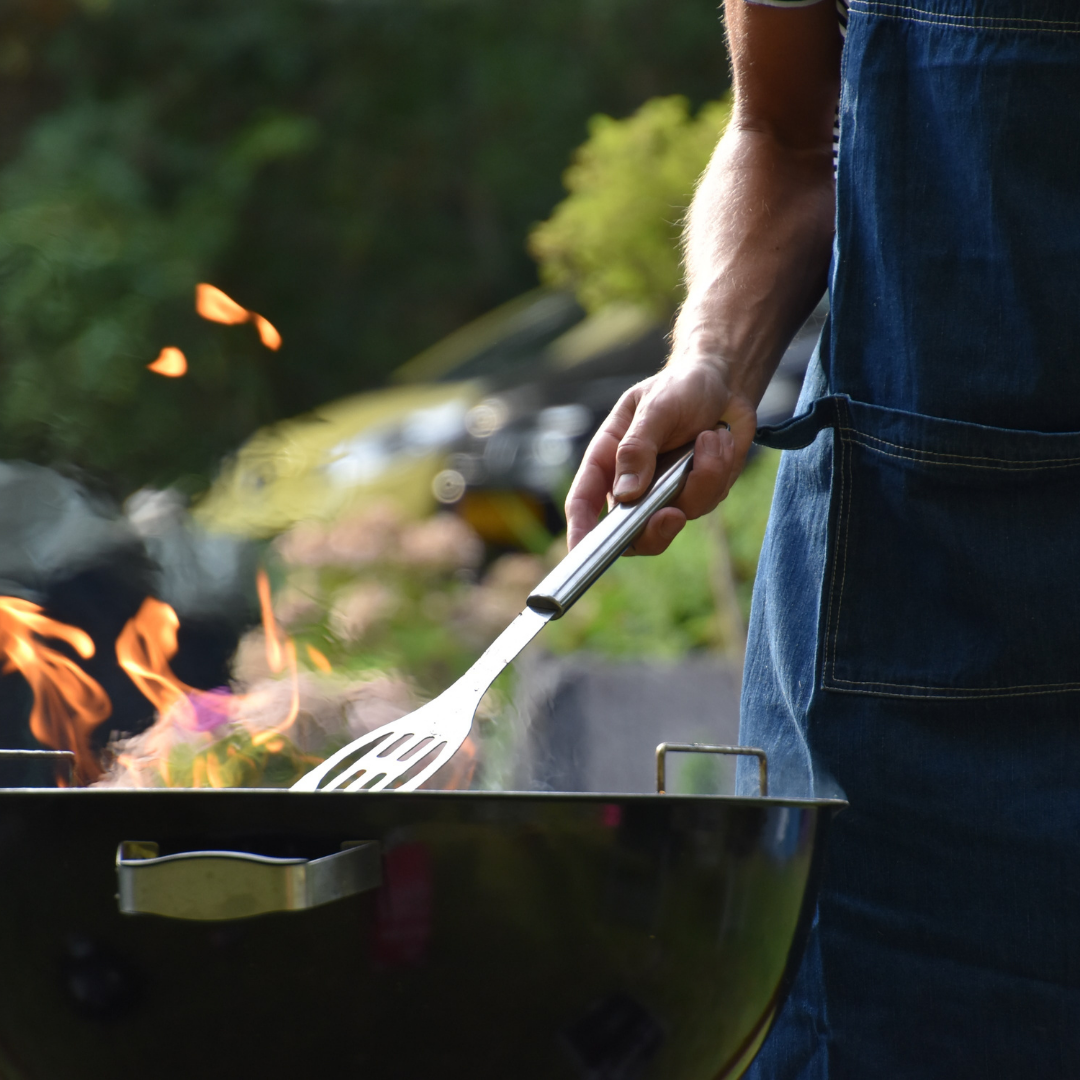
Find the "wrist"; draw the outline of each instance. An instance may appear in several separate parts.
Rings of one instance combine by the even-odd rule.
[[[730,403],[741,411],[754,411],[768,383],[768,375],[762,377],[754,365],[731,353],[716,333],[705,330],[676,337],[666,367],[680,374],[698,373],[714,390],[711,395]]]
[[[755,408],[765,391],[786,344],[774,331],[775,321],[763,318],[758,305],[748,303],[735,310],[729,302],[719,302],[724,291],[717,286],[692,289],[676,320],[672,336],[672,347],[667,366],[678,369],[710,370],[722,383],[728,396],[741,398],[751,409]]]

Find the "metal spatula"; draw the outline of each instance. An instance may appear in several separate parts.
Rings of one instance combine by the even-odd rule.
[[[470,733],[475,710],[494,680],[551,619],[561,617],[633,542],[653,514],[673,501],[679,494],[693,463],[693,450],[684,453],[656,480],[645,495],[632,504],[617,504],[589,534],[562,560],[528,597],[526,607],[461,678],[435,699],[405,716],[359,737],[303,776],[292,790],[312,791],[318,789],[379,790],[395,785],[399,790],[414,790],[452,758]]]

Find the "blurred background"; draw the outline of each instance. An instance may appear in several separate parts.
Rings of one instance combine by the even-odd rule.
[[[624,389],[659,368],[680,294],[679,223],[729,112],[723,30],[714,4],[703,0],[48,0],[8,0],[0,9],[0,459],[0,591],[91,635],[93,658],[4,610],[10,627],[94,676],[110,705],[94,722],[54,703],[51,719],[35,673],[9,661],[0,686],[0,740],[10,748],[80,742],[80,782],[285,783],[337,741],[444,689],[509,620],[561,549],[563,495],[589,436]],[[650,748],[662,737],[733,741],[745,622],[777,461],[761,453],[718,514],[690,526],[663,560],[622,560],[494,691],[478,722],[474,765],[457,783],[634,790],[651,782]],[[149,596],[170,606],[179,626],[158,657],[190,704],[201,690],[238,698],[265,691],[274,738],[242,737],[213,710],[166,717],[177,700],[132,677],[114,648]],[[822,314],[794,342],[762,404],[763,422],[790,415]],[[615,721],[638,733],[622,772],[596,776],[592,746]],[[273,660],[282,643],[292,650],[292,667]],[[689,771],[683,786],[720,783]]]

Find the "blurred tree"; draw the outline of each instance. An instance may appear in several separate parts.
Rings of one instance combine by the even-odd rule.
[[[598,114],[589,123],[589,139],[578,149],[563,181],[569,194],[530,236],[530,247],[548,284],[572,288],[585,308],[592,312],[612,302],[633,302],[666,321],[683,298],[678,234],[695,186],[730,115],[730,99],[709,103],[692,118],[688,100],[678,95],[651,100],[625,121]]]
[[[696,0],[243,0],[8,0],[0,10],[0,389],[0,456],[69,461],[108,477],[119,491],[191,473],[191,485],[202,482],[217,459],[260,425],[379,382],[388,370],[452,329],[536,282],[522,241],[558,198],[558,176],[593,112],[625,115],[656,94],[684,93],[697,103],[723,90],[727,68],[714,4]],[[279,354],[263,350],[251,327],[205,324],[193,313],[192,290],[199,280],[209,280],[277,325],[286,341]],[[186,378],[167,380],[144,370],[164,344],[181,347],[190,361]]]

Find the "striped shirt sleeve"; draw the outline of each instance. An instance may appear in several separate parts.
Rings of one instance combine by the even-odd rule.
[[[746,0],[747,3],[763,6],[769,6],[777,8],[800,8],[814,6],[828,0]],[[835,0],[842,34],[846,33],[848,10],[848,0]]]

